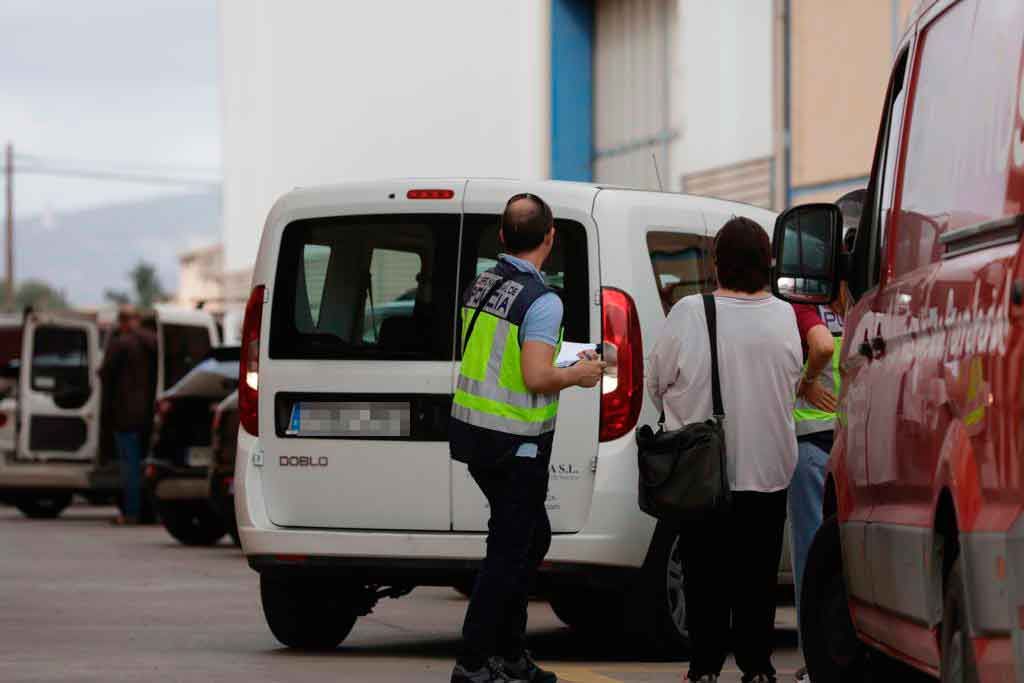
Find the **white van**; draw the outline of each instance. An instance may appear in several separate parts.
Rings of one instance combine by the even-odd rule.
[[[462,179],[355,183],[289,192],[274,205],[264,228],[243,330],[235,507],[243,548],[251,566],[260,573],[264,613],[275,636],[287,646],[334,648],[381,596],[397,597],[420,585],[460,586],[470,580],[484,553],[488,506],[464,466],[450,459],[446,433],[460,349],[456,320],[461,291],[497,258],[499,217],[510,195],[526,191],[542,196],[553,208],[557,237],[544,274],[565,300],[565,340],[605,344],[606,360],[617,359],[600,391],[571,388],[561,393],[547,504],[554,535],[537,587],[568,625],[622,630],[656,650],[678,653],[685,644],[685,607],[676,535],[638,510],[635,426],[658,420],[643,384],[645,354],[671,305],[683,296],[713,289],[712,240],[718,229],[733,216],[748,216],[770,231],[776,214],[755,207],[706,198],[568,183]]]
[[[23,322],[17,386],[15,449],[0,456],[0,499],[15,505],[29,517],[57,517],[78,492],[96,503],[114,499],[121,489],[112,433],[102,419],[104,404],[98,374],[103,355],[101,341],[110,330],[103,316],[79,316],[72,313],[28,313]],[[158,341],[157,393],[178,381],[218,343],[218,331],[210,314],[201,311],[158,304],[153,321]]]

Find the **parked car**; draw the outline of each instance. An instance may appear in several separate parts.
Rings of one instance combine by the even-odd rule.
[[[715,287],[710,252],[717,229],[736,214],[770,227],[776,214],[751,206],[705,198],[559,182],[436,180],[355,183],[290,192],[277,202],[265,225],[244,324],[235,487],[239,534],[250,565],[260,573],[263,609],[270,628],[280,642],[293,647],[334,647],[382,596],[397,597],[420,585],[467,586],[485,552],[487,503],[463,465],[449,460],[447,430],[459,344],[456,331],[460,294],[481,267],[497,258],[499,216],[509,196],[524,191],[538,193],[553,207],[557,237],[545,274],[565,298],[565,339],[613,348],[617,361],[601,392],[570,388],[561,394],[547,505],[555,535],[537,587],[567,624],[612,633],[626,632],[650,649],[677,654],[687,641],[678,533],[638,511],[635,430],[639,419],[653,423],[658,417],[643,388],[643,359],[671,304],[681,297]],[[414,287],[411,311],[387,317],[368,340],[367,301],[378,307]]]
[[[234,483],[235,461],[239,424],[238,401],[238,393],[236,389],[216,406],[212,423],[212,444],[213,462],[209,469],[208,492],[209,500],[214,509],[219,515],[236,544],[240,543],[235,511],[234,496]]]
[[[208,496],[209,476],[214,460],[212,421],[217,407],[224,397],[237,389],[239,361],[238,347],[223,347],[212,350],[209,356],[172,387],[158,396],[156,403],[151,451],[144,468],[146,489],[161,522],[170,535],[185,545],[209,545],[217,542],[229,531],[221,516],[211,503]]]
[[[102,360],[101,325],[94,316],[70,314],[29,313],[24,320],[20,357],[17,368],[16,448],[0,457],[0,498],[18,506],[28,517],[57,517],[78,493],[93,502],[117,502],[120,489],[119,469],[112,432],[105,418],[104,395],[97,374]],[[158,338],[157,393],[179,381],[218,341],[214,320],[206,312],[159,305],[149,322]]]
[[[869,185],[852,258],[839,257],[840,221],[837,206],[819,204],[797,207],[779,217],[774,244],[780,297],[817,304],[833,298],[843,275],[856,302],[846,318],[839,423],[826,482],[824,522],[810,549],[801,604],[802,640],[812,681],[860,681],[881,651],[945,681],[1024,681],[1024,492],[1020,380],[1024,354],[1024,253],[1020,241],[1024,223],[1024,4],[1017,0],[941,0],[919,4],[899,47],[888,86]]]

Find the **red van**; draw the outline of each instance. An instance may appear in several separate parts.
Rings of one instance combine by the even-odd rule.
[[[842,393],[836,437],[826,486],[825,521],[812,546],[802,596],[802,636],[811,679],[817,682],[862,680],[880,651],[947,681],[1024,681],[1024,309],[1024,255],[1020,242],[1024,214],[1024,0],[933,0],[920,3],[901,43],[888,87],[867,195],[853,254],[840,254],[841,215],[833,204],[796,206],[780,216],[775,226],[776,294],[791,302],[822,303],[835,299],[844,278],[855,303],[848,313],[842,357]]]

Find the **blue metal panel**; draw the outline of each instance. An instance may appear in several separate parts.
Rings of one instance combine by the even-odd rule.
[[[552,113],[551,132],[551,178],[565,180],[590,181],[593,176],[593,48],[595,28],[594,0],[552,0],[551,35],[551,109]]]

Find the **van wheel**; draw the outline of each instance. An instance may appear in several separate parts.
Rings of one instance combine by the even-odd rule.
[[[67,493],[48,494],[20,497],[15,500],[15,505],[25,516],[35,519],[53,519],[57,517],[71,504],[72,494]]]
[[[689,650],[689,637],[687,623],[687,609],[683,586],[684,573],[680,552],[679,531],[659,522],[655,532],[640,578],[627,593],[624,608],[624,622],[627,633],[646,653],[659,658],[678,659]]]
[[[942,629],[941,679],[943,683],[977,683],[979,679],[972,642],[970,638],[969,620],[964,595],[962,559],[957,557],[946,581]]]
[[[260,581],[261,599],[264,613],[268,626],[277,640],[289,648],[308,650],[333,650],[349,635],[358,617],[356,592],[339,588],[336,581],[310,579],[302,577],[292,578],[276,578],[261,574]]]
[[[605,631],[610,625],[605,622],[610,621],[604,613],[608,606],[609,601],[595,590],[559,586],[549,597],[549,603],[554,613],[561,621],[572,629],[587,633]]]
[[[225,535],[226,531],[223,521],[205,501],[165,501],[157,500],[156,505],[161,522],[170,535],[183,544],[189,546],[200,546],[213,545]]]
[[[848,597],[844,580],[838,519],[833,515],[825,519],[813,540],[808,553],[801,596],[800,625],[805,660],[811,680],[842,682],[864,681],[870,672],[867,649],[857,637],[849,612]]]

